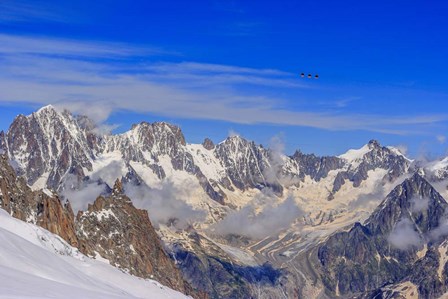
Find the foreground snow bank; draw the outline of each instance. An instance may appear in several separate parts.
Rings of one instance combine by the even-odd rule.
[[[172,299],[189,298],[182,294],[162,285],[155,281],[142,279],[126,274],[104,262],[86,257],[59,237],[39,227],[13,218],[0,208],[0,298],[16,299],[23,298],[93,298],[97,299],[116,298],[168,298]]]

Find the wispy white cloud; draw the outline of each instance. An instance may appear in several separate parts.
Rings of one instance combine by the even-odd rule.
[[[50,104],[58,104],[83,113],[91,113],[100,121],[105,120],[110,112],[118,109],[159,114],[163,116],[198,119],[220,120],[236,123],[254,124],[258,123],[312,127],[333,130],[352,130],[357,129],[398,134],[407,134],[419,132],[420,128],[448,120],[448,114],[386,117],[379,115],[342,113],[338,112],[302,111],[287,109],[289,100],[283,97],[290,90],[298,90],[310,87],[298,83],[294,74],[276,70],[247,68],[236,66],[183,62],[178,63],[154,61],[148,58],[153,54],[160,54],[165,52],[149,48],[135,47],[121,44],[64,40],[8,35],[2,34],[0,38],[0,61],[2,68],[0,75],[0,102],[24,102],[37,105]],[[270,96],[265,92],[266,88],[276,91],[279,96]]]
[[[335,106],[338,108],[344,108],[346,107],[352,102],[360,99],[360,97],[348,97],[346,98],[337,100],[335,103]]]
[[[415,224],[411,220],[407,218],[402,218],[396,225],[391,233],[388,238],[389,243],[396,248],[400,249],[405,251],[411,248],[420,246],[424,242],[418,232],[415,228]]]
[[[157,48],[131,46],[121,43],[100,42],[84,41],[80,41],[42,37],[34,37],[0,34],[0,54],[5,55],[14,55],[14,57],[25,54],[32,55],[44,55],[62,58],[69,56],[75,56],[79,58],[121,58],[137,56],[145,56],[163,54],[169,54],[167,52]],[[169,52],[172,54],[175,52]]]
[[[289,227],[297,219],[303,216],[304,212],[300,209],[292,196],[288,196],[285,200],[277,204],[273,204],[277,199],[272,190],[264,188],[262,192],[254,197],[253,201],[239,210],[230,212],[225,218],[211,227],[211,231],[216,234],[223,235],[233,234],[240,235],[255,239],[260,239],[279,232]],[[263,207],[260,212],[260,206]]]

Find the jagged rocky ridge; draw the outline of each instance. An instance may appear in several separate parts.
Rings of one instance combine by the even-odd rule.
[[[432,186],[423,177],[416,173],[393,190],[384,200],[364,224],[356,223],[348,230],[334,234],[318,248],[317,254],[322,272],[322,279],[328,291],[329,296],[380,298],[393,295],[398,296],[400,288],[393,288],[408,283],[415,288],[414,293],[421,298],[437,298],[446,292],[448,286],[446,256],[446,236],[448,232],[446,225],[448,218],[448,204]]]
[[[147,211],[136,209],[129,198],[124,195],[122,191],[121,182],[117,180],[110,196],[99,196],[86,212],[79,211],[75,221],[74,214],[69,202],[62,204],[58,196],[46,190],[31,191],[23,178],[17,177],[6,156],[0,154],[0,206],[14,217],[24,221],[38,225],[60,236],[83,253],[93,257],[100,256],[105,259],[111,264],[131,274],[144,278],[151,278],[185,294],[192,295],[196,298],[206,298],[206,295],[195,291],[184,280],[179,270],[165,250],[149,219]]]
[[[355,187],[368,178],[368,171],[380,168],[388,170],[388,179],[394,179],[407,171],[411,163],[395,149],[380,146],[376,141],[369,142],[365,149],[351,157],[317,157],[312,154],[304,154],[298,151],[289,157],[265,148],[238,136],[233,136],[216,145],[210,139],[206,139],[202,145],[189,145],[179,127],[164,122],[152,123],[143,122],[134,126],[126,133],[115,135],[100,135],[92,121],[83,116],[73,116],[67,111],[59,111],[51,106],[47,106],[28,116],[18,115],[6,133],[0,133],[0,146],[15,164],[18,174],[25,177],[29,185],[36,189],[45,187],[57,190],[63,188],[64,179],[72,175],[82,182],[101,167],[98,163],[108,158],[114,158],[123,162],[121,175],[137,181],[143,181],[141,167],[145,172],[150,171],[152,176],[160,180],[164,179],[170,170],[186,172],[196,179],[210,198],[221,204],[226,204],[226,194],[236,189],[243,191],[253,188],[259,189],[268,187],[280,193],[290,185],[297,185],[308,176],[315,182],[327,177],[330,171],[338,172],[328,196],[330,200],[348,180]]]
[[[36,224],[60,236],[73,246],[78,247],[78,240],[75,232],[74,223],[74,216],[69,202],[62,204],[57,195],[53,194],[48,191],[45,192],[41,190],[33,191],[28,187],[24,179],[16,176],[14,169],[9,164],[9,162],[5,155],[0,155],[0,206],[14,217],[24,221]]]

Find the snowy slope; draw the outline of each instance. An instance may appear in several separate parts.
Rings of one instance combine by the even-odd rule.
[[[60,238],[41,228],[13,218],[3,210],[0,210],[0,298],[16,299],[21,298],[153,298],[169,298],[173,299],[190,298],[159,284],[157,281],[145,280],[126,274],[111,266],[107,262],[91,259],[83,255]]]

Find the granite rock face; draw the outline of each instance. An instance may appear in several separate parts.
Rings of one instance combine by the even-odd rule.
[[[27,185],[23,178],[17,177],[6,156],[0,154],[0,206],[14,217],[24,221],[38,225],[63,238],[71,245],[80,249],[84,254],[94,257],[100,256],[108,261],[113,265],[139,277],[155,279],[171,288],[192,296],[196,298],[207,298],[206,294],[194,291],[184,280],[180,271],[164,249],[162,244],[149,219],[147,211],[136,209],[129,198],[123,194],[121,182],[117,181],[110,196],[106,197],[101,196],[84,212],[80,211],[76,220],[69,202],[62,204],[58,196],[47,190],[32,191]]]
[[[80,250],[87,255],[94,256],[98,254],[109,261],[113,265],[139,277],[152,278],[172,288],[185,293],[192,291],[184,281],[179,270],[164,250],[163,246],[150,221],[146,210],[140,210],[134,207],[130,199],[123,194],[121,182],[117,180],[111,195],[107,197],[100,196],[88,207],[87,211],[77,213],[76,230],[79,237]]]
[[[36,186],[36,189],[46,187],[56,189],[59,185],[66,173],[73,174],[77,176],[84,176],[84,169],[92,169],[91,160],[93,156],[93,152],[88,144],[86,132],[79,126],[76,120],[67,111],[59,112],[51,107],[46,107],[28,116],[19,115],[14,121],[5,135],[5,143],[4,147],[10,159],[16,163],[17,169],[19,175],[25,175],[27,182],[30,186]],[[45,179],[45,182],[40,182],[41,177]]]
[[[209,150],[213,150],[215,147],[215,145],[211,139],[207,138],[205,138],[202,144],[205,149]]]
[[[300,151],[296,151],[292,157],[294,161],[296,161],[299,167],[299,174],[302,179],[307,175],[311,177],[314,181],[319,181],[323,178],[327,177],[328,173],[332,170],[342,169],[344,166],[344,161],[337,157],[333,157],[329,156],[325,157],[319,157],[313,154],[304,154]]]
[[[276,191],[282,192],[282,186],[274,179],[267,177],[266,172],[271,170],[271,165],[269,157],[269,152],[261,146],[257,146],[254,142],[247,141],[239,136],[233,136],[228,138],[216,146],[215,153],[218,158],[222,163],[226,172],[227,177],[235,187],[241,190],[246,190],[250,188],[258,188],[269,187]]]
[[[16,176],[14,169],[9,165],[8,160],[5,155],[0,155],[0,206],[14,217],[24,221],[38,225],[60,236],[73,246],[77,247],[78,243],[77,237],[75,233],[73,212],[69,202],[62,204],[58,196],[47,190],[45,192],[41,190],[33,191],[28,187],[24,179]]]

